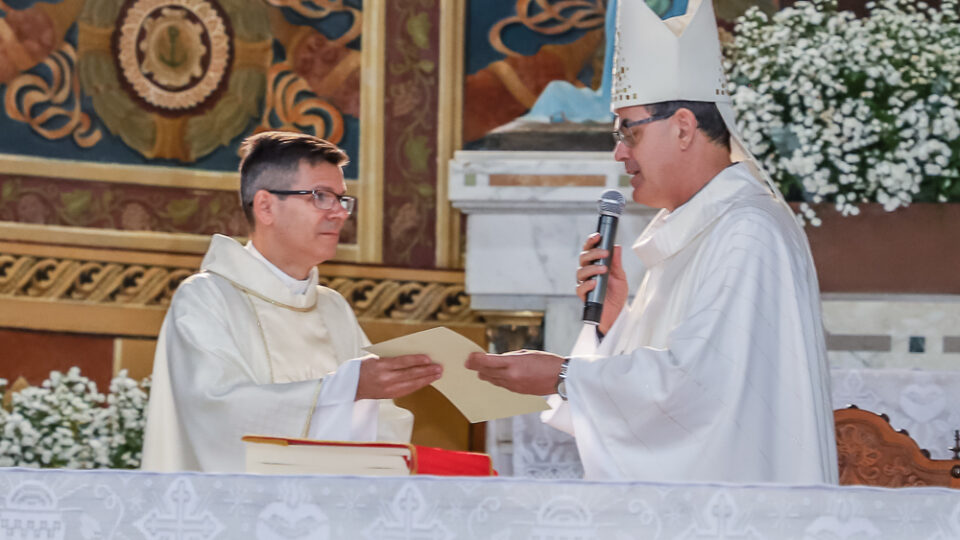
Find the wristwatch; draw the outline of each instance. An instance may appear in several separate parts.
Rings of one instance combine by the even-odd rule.
[[[567,394],[565,385],[569,364],[570,358],[566,357],[562,362],[556,386],[556,390],[561,399],[565,401],[567,400]]]

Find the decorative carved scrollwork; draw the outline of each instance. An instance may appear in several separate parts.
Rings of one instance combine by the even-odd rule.
[[[462,322],[479,321],[479,316],[470,309],[470,302],[462,284],[438,283],[381,279],[335,277],[331,278],[321,277],[321,283],[337,291],[346,298],[353,307],[358,318],[372,318],[423,322],[427,321],[450,322]]]
[[[108,262],[0,253],[0,295],[107,304],[162,306],[169,305],[176,287],[187,277],[195,272],[194,268],[146,265],[120,262]],[[482,317],[470,308],[470,300],[461,283],[379,279],[360,277],[320,277],[320,283],[338,291],[353,307],[358,318],[416,322],[482,322]]]
[[[886,417],[854,408],[835,411],[836,434],[840,477],[840,485],[858,484],[891,487],[918,486],[944,486],[957,487],[960,483],[951,478],[951,468],[955,466],[956,461],[932,460],[921,451],[915,442],[904,432],[897,432],[890,426]]]
[[[168,305],[176,288],[183,279],[193,273],[193,269],[67,259],[44,258],[2,254],[0,258],[0,295],[113,304],[146,305]]]

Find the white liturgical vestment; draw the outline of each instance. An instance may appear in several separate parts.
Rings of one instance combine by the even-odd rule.
[[[256,252],[225,236],[215,235],[198,273],[182,282],[175,294],[158,339],[143,450],[143,469],[166,471],[191,470],[241,473],[244,469],[244,447],[240,437],[250,434],[337,440],[372,440],[409,441],[412,428],[412,414],[387,400],[354,401],[359,373],[361,348],[369,344],[347,302],[336,291],[317,285],[317,270],[312,268],[305,288],[292,279],[285,280]]]
[[[624,309],[600,343],[592,326],[585,326],[571,356],[566,386],[569,402],[552,397],[553,410],[544,413],[544,421],[575,436],[587,478],[679,481],[779,482],[793,484],[836,483],[838,471],[828,372],[821,318],[818,284],[806,237],[788,208],[750,175],[744,163],[726,168],[689,201],[672,212],[660,211],[632,247],[648,270],[630,307]]]

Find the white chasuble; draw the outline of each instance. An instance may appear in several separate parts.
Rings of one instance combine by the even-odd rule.
[[[806,237],[788,207],[775,199],[740,163],[725,169],[684,205],[671,212],[661,211],[632,247],[648,270],[631,305],[625,309],[599,344],[593,327],[586,325],[572,353],[567,380],[568,403],[552,397],[553,410],[543,413],[544,421],[575,436],[587,478],[662,481],[780,482],[793,484],[836,483],[838,473],[828,370],[820,311],[819,288]]]
[[[348,304],[336,291],[317,285],[317,270],[312,268],[304,294],[295,294],[263,261],[232,239],[215,234],[199,271],[181,284],[175,294],[158,339],[147,418],[142,468],[153,471],[194,470],[241,473],[244,469],[243,435],[252,434],[339,440],[372,440],[409,441],[413,415],[388,400],[354,401],[363,347],[369,343]]]

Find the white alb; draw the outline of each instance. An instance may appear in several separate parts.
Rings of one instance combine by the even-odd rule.
[[[337,440],[374,440],[409,441],[413,415],[385,400],[355,400],[362,347],[369,344],[347,302],[336,291],[317,285],[317,269],[311,269],[305,293],[293,294],[296,283],[285,283],[254,253],[226,236],[215,235],[198,273],[183,281],[175,294],[158,339],[145,435],[142,468],[152,470],[244,471],[243,435],[252,434]]]

